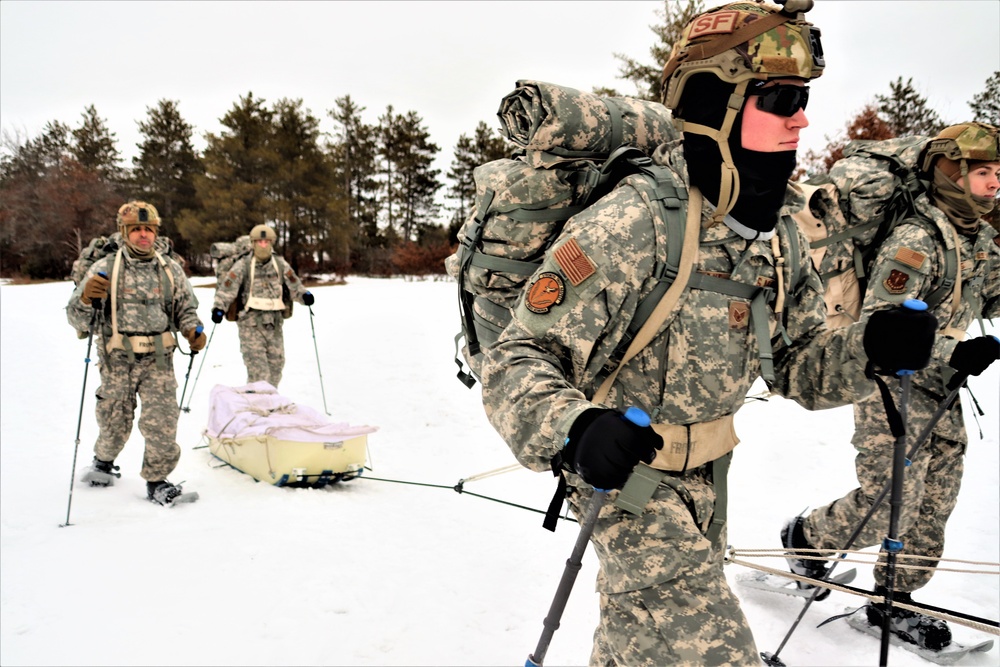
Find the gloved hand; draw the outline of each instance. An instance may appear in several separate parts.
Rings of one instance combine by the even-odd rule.
[[[1000,358],[1000,339],[994,336],[983,336],[959,342],[956,346],[949,361],[949,365],[961,374],[966,375],[978,376],[994,362]]]
[[[197,352],[201,350],[206,346],[207,338],[203,331],[199,331],[198,328],[192,328],[185,332],[184,334],[188,341],[192,352]]]
[[[211,313],[211,318],[213,322],[217,324],[222,322],[225,314],[224,311],[218,308],[214,308]]]
[[[82,303],[89,306],[94,299],[102,300],[107,297],[109,282],[108,278],[99,274],[95,274],[85,284],[81,298]]]
[[[924,368],[929,363],[937,329],[937,318],[926,310],[926,305],[918,301],[924,310],[919,310],[904,305],[893,309],[876,311],[870,317],[865,328],[863,340],[864,349],[872,365],[880,371],[891,374],[904,370],[915,371]]]
[[[656,453],[663,445],[663,439],[649,426],[641,427],[626,419],[620,410],[592,408],[581,414],[570,429],[568,441],[563,451],[564,460],[589,484],[599,489],[619,489],[623,487],[634,467],[641,461],[649,463],[654,460]]]
[[[303,295],[302,299],[305,306],[312,306],[315,300],[313,295],[307,290]]]

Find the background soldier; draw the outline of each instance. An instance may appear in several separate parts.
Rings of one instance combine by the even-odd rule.
[[[97,390],[96,416],[99,428],[94,460],[81,478],[95,486],[110,486],[120,475],[114,461],[130,436],[138,397],[143,401],[138,425],[146,444],[141,475],[147,482],[148,499],[166,505],[180,497],[182,490],[165,479],[177,466],[181,450],[175,439],[179,412],[176,394],[177,383],[171,358],[176,343],[173,332],[180,331],[188,339],[192,352],[203,349],[207,341],[197,314],[198,301],[180,264],[153,249],[161,221],[155,208],[145,202],[131,201],[119,208],[116,225],[125,243],[114,252],[94,262],[72,294],[67,309],[69,323],[79,332],[98,326],[101,340],[98,346],[101,383]]]
[[[965,123],[946,128],[924,147],[919,164],[925,178],[931,183],[930,194],[916,200],[917,214],[951,232],[960,254],[955,293],[943,299],[933,310],[939,324],[930,367],[914,376],[907,412],[909,433],[920,433],[951,389],[948,385],[955,373],[978,375],[1000,356],[1000,342],[992,335],[963,340],[971,323],[1000,315],[1000,236],[982,218],[993,212],[1000,183],[1000,151],[997,128],[979,123]],[[945,525],[957,502],[968,440],[960,401],[953,402],[904,472],[904,498],[897,532],[907,554],[930,557],[907,564],[929,568],[925,570],[897,567],[893,599],[908,604],[911,593],[927,584],[944,549]],[[783,546],[802,548],[843,548],[891,475],[894,440],[879,395],[855,403],[855,431],[852,441],[857,450],[856,465],[859,487],[834,502],[791,520],[782,531]],[[911,218],[896,226],[879,250],[863,305],[863,317],[889,309],[910,298],[925,300],[945,273],[946,250],[941,240],[917,219]],[[891,631],[926,649],[938,650],[950,644],[951,634],[946,622],[894,606]],[[855,549],[880,544],[889,527],[889,504],[884,501],[855,542]],[[792,559],[792,571],[820,578],[829,568],[823,561]],[[868,621],[881,628],[885,604],[867,603]],[[875,567],[876,595],[886,595],[885,567]],[[840,169],[836,179],[858,179],[863,175]]]
[[[867,334],[862,323],[837,331],[826,329],[822,286],[789,213],[805,203],[789,186],[800,130],[806,126],[807,82],[821,75],[824,64],[818,33],[802,17],[770,4],[732,3],[695,17],[686,27],[664,70],[664,105],[673,110],[684,139],[659,146],[652,160],[668,169],[683,201],[693,209],[704,193],[705,204],[689,229],[700,235],[691,283],[674,315],[636,355],[622,364],[606,397],[594,398],[606,374],[605,368],[637,312],[637,304],[656,286],[670,224],[629,181],[571,220],[529,284],[510,324],[487,354],[483,371],[483,398],[488,417],[522,464],[535,470],[568,469],[569,501],[579,517],[594,488],[621,489],[627,479],[650,479],[637,517],[618,506],[628,491],[610,493],[592,537],[599,559],[600,618],[590,662],[595,665],[760,665],[760,659],[749,626],[722,570],[725,543],[724,499],[718,497],[737,440],[732,421],[754,380],[762,375],[773,389],[813,410],[847,404],[874,389],[864,373],[868,343],[900,328],[896,310],[872,320]],[[925,359],[933,325],[921,319],[900,356]],[[563,298],[547,305],[532,303],[533,285],[543,280],[557,284]],[[632,404],[651,416],[653,427],[642,428],[623,419],[620,409]],[[867,355],[877,364],[886,352],[874,343]]]
[[[218,286],[214,298],[212,316],[213,322],[220,323],[231,304],[236,302],[238,309],[238,328],[241,351],[247,371],[247,384],[259,381],[266,381],[276,388],[281,380],[285,359],[283,343],[283,321],[291,306],[288,300],[295,300],[307,306],[314,304],[314,296],[305,289],[297,275],[283,258],[273,254],[273,244],[277,237],[273,229],[265,225],[257,225],[250,232],[253,253],[235,263]]]

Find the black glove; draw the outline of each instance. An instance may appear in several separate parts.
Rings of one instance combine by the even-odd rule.
[[[956,346],[948,364],[961,374],[966,375],[978,376],[994,362],[1000,358],[1000,339],[994,336],[983,336],[973,339],[959,342]]]
[[[649,426],[642,427],[626,419],[621,411],[593,408],[581,414],[576,420],[570,430],[567,444],[563,451],[563,458],[587,483],[599,489],[619,489],[623,487],[634,467],[641,461],[649,463],[654,460],[656,453],[663,445],[663,439]]]
[[[937,329],[937,319],[926,310],[926,306],[921,302],[915,302],[923,306],[922,311],[906,305],[887,310],[876,311],[870,317],[865,328],[863,340],[864,349],[872,366],[884,373],[893,374],[904,370],[915,371],[924,368],[929,363]]]
[[[217,324],[222,322],[225,314],[224,311],[218,308],[214,308],[211,313],[211,320]]]
[[[312,306],[315,300],[313,295],[307,290],[303,295],[302,300],[305,306]]]

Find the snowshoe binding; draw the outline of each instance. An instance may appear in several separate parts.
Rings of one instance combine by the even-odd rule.
[[[147,482],[147,499],[160,505],[166,506],[170,506],[182,503],[193,502],[198,499],[198,494],[194,493],[184,494],[181,484],[175,485],[165,480],[156,482]]]
[[[790,520],[781,530],[781,540],[783,547],[791,549],[815,549],[805,538],[803,527],[804,519],[801,515]],[[792,573],[814,579],[824,579],[831,567],[824,561],[801,558],[787,557],[789,567]],[[799,589],[811,592],[816,586],[798,581],[796,583]],[[830,589],[825,589],[816,596],[815,601],[822,601],[830,595]],[[819,554],[811,552],[800,552],[792,551],[789,555],[810,556],[814,557]]]
[[[951,644],[952,638],[950,629],[945,621],[913,611],[893,606],[889,623],[890,632],[903,641],[931,651],[940,651]],[[865,605],[865,611],[868,622],[875,628],[882,628],[887,604],[870,602]],[[909,593],[896,592],[892,595],[894,602],[909,604],[913,602]],[[875,591],[876,595],[887,596],[887,591],[883,586],[878,586]]]
[[[111,462],[102,461],[94,457],[91,465],[86,468],[81,476],[81,482],[89,483],[93,487],[106,487],[114,485],[115,479],[122,477],[119,472],[120,467],[115,465]]]

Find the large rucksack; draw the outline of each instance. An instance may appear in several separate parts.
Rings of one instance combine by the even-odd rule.
[[[503,98],[498,112],[504,136],[518,146],[511,157],[488,162],[475,168],[476,198],[473,213],[458,232],[459,249],[445,261],[448,273],[458,281],[462,329],[456,337],[456,361],[459,378],[470,388],[479,376],[483,350],[493,345],[510,320],[525,283],[541,263],[545,253],[557,239],[568,219],[605,195],[627,174],[643,174],[654,181],[663,175],[647,156],[660,144],[678,137],[669,111],[661,105],[636,99],[601,97],[565,87],[522,79],[515,90]],[[463,337],[466,344],[460,349],[470,370],[466,373],[458,353]]]
[[[213,260],[213,266],[217,282],[221,284],[222,279],[237,261],[247,257],[252,251],[252,245],[249,235],[239,236],[234,242],[217,242],[210,245],[210,255]],[[243,307],[243,290],[241,285],[239,292],[227,310],[225,317],[227,321],[237,321],[238,313]]]
[[[843,326],[858,320],[868,283],[879,248],[894,228],[904,219],[920,224],[945,247],[945,270],[925,300],[932,309],[954,290],[959,266],[959,254],[953,233],[932,217],[921,212],[922,207],[931,206],[925,197],[930,185],[922,176],[918,166],[920,154],[931,137],[904,137],[881,141],[851,141],[844,150],[844,157],[833,166],[828,174],[812,178],[801,185],[808,199],[808,206],[794,217],[810,242],[811,256],[826,288],[828,323],[832,326]]]
[[[71,270],[70,278],[73,282],[77,287],[93,263],[105,256],[114,254],[125,242],[120,232],[115,232],[108,236],[101,236],[93,238],[83,250],[73,264]],[[171,257],[183,267],[186,261],[174,252],[172,241],[167,237],[157,235],[154,241],[154,250],[164,257]]]

